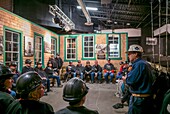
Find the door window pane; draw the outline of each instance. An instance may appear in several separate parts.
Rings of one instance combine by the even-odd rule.
[[[66,51],[67,55],[66,53],[66,59],[71,60],[76,60],[76,39],[74,38],[67,38],[66,46],[67,50],[66,48],[67,52]]]
[[[109,47],[108,52],[108,57],[111,58],[119,58],[120,56],[120,48],[119,50],[120,44],[119,39],[119,35],[113,34],[109,34],[108,37],[108,43]]]
[[[94,36],[84,36],[83,41],[84,39],[83,43],[84,41],[84,47],[83,48],[84,50],[83,57],[88,58],[93,58],[94,56],[93,52],[94,54]]]

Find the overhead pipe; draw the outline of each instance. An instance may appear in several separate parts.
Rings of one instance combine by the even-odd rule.
[[[94,24],[91,22],[91,18],[89,13],[85,6],[85,5],[82,0],[77,0],[77,1],[81,8],[86,18],[87,22],[86,21],[85,25],[90,26]]]

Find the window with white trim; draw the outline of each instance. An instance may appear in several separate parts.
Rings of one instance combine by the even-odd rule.
[[[108,58],[119,58],[120,56],[120,48],[119,50],[120,44],[119,35],[117,34],[109,34],[108,37],[108,47],[109,45],[108,52]]]
[[[56,55],[57,51],[57,47],[56,49],[57,45],[57,40],[53,38],[51,38],[51,54],[52,54]]]
[[[42,63],[42,40],[43,40],[42,36],[40,36],[36,35],[34,45],[35,43],[35,52],[34,57],[35,55],[34,61],[35,63],[33,64],[36,64],[36,62],[41,61]]]
[[[94,58],[94,36],[85,36],[84,35],[83,40],[84,45],[82,46],[84,46],[83,49],[84,50],[83,57],[86,58]]]
[[[66,41],[66,59],[69,60],[76,60],[76,39],[74,38],[67,38]]]
[[[20,50],[20,45],[19,45],[21,34],[17,32],[9,30],[5,30],[5,51],[4,49],[5,53],[5,61],[4,61],[6,65],[9,65],[11,61],[15,61],[18,65],[18,69],[19,67],[19,62],[20,58],[19,54]]]

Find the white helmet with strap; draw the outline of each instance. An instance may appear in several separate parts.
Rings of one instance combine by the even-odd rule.
[[[128,49],[127,53],[130,52],[138,52],[143,53],[143,48],[141,46],[134,44],[135,45],[130,45],[129,49]]]

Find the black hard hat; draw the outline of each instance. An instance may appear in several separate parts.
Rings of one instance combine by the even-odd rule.
[[[112,59],[109,58],[106,60],[110,61]]]
[[[11,66],[17,66],[17,62],[13,61],[8,65]]]
[[[48,61],[47,64],[47,65],[52,64],[52,61]]]
[[[71,103],[72,102],[78,102],[88,93],[88,89],[89,89],[83,81],[83,80],[80,79],[76,77],[71,79],[66,83],[65,87],[64,85],[63,94],[63,99],[66,101]]]
[[[13,76],[14,75],[11,70],[11,69],[3,65],[0,65],[0,79],[8,79],[8,78]]]
[[[128,61],[125,61],[124,64],[128,64]]]
[[[119,63],[121,65],[125,63],[122,61]]]
[[[73,61],[69,61],[69,64],[73,63],[71,62]]]
[[[56,56],[59,56],[59,53],[56,53]]]
[[[30,93],[32,91],[35,89],[41,84],[42,80],[38,73],[34,71],[30,71],[28,72],[27,72],[23,74],[17,79],[16,86],[16,90],[17,94],[21,95]]]
[[[90,64],[90,61],[86,61],[86,64]]]
[[[31,64],[33,62],[29,59],[26,59],[25,62],[25,64]]]
[[[37,65],[41,65],[42,63],[43,62],[39,61],[38,60]]]

